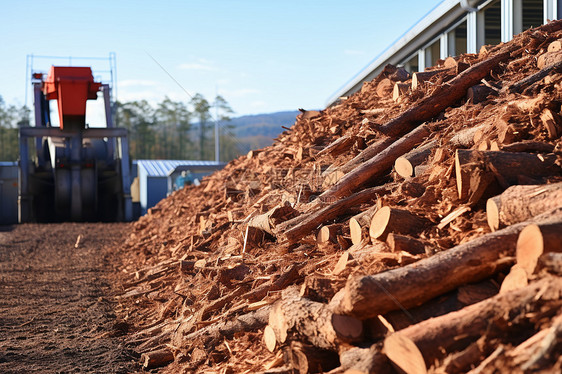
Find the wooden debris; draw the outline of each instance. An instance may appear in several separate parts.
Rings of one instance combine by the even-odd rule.
[[[144,368],[151,369],[164,366],[168,364],[174,360],[174,356],[172,352],[168,349],[162,349],[160,350],[144,353],[141,356],[141,360]]]
[[[339,216],[347,213],[358,205],[374,199],[379,195],[386,193],[389,190],[384,186],[367,189],[331,204],[315,212],[308,215],[303,219],[298,223],[286,230],[286,226],[279,226],[278,235],[283,235],[289,243],[295,243],[304,236],[310,233],[324,223]],[[292,221],[287,221],[285,225],[290,225]]]
[[[408,132],[418,123],[428,120],[463,97],[468,89],[476,84],[482,79],[486,77],[492,69],[502,62],[509,58],[509,53],[501,53],[472,66],[458,75],[440,88],[413,108],[404,112],[399,116],[376,129],[387,136],[399,136]]]
[[[402,334],[397,334],[395,333],[386,338],[385,337],[383,351],[393,364],[402,372],[409,374],[425,374],[427,371],[423,356],[413,341]]]
[[[425,245],[420,241],[412,237],[402,235],[394,233],[389,233],[387,237],[386,241],[390,248],[391,252],[399,252],[403,251],[407,252],[411,254],[425,254]]]
[[[517,264],[511,268],[509,273],[503,281],[500,289],[500,293],[503,293],[522,288],[528,285],[528,278],[527,273],[523,267]]]
[[[488,199],[486,206],[486,214],[489,227],[493,231],[515,223],[521,222],[558,207],[562,206],[562,183],[556,183],[548,185],[529,185],[511,186],[500,195]]]
[[[406,209],[392,208],[387,206],[378,210],[374,215],[371,221],[369,232],[369,234],[372,240],[386,240],[389,233],[408,234],[419,233],[427,226],[428,222],[424,219],[415,215]]]
[[[323,193],[319,198],[327,201],[347,196],[354,192],[368,181],[381,176],[393,165],[397,158],[409,151],[428,137],[430,133],[429,127],[422,125],[405,136],[393,143],[374,157],[366,161],[360,166],[350,172],[335,185],[331,188]]]
[[[397,102],[399,98],[407,94],[410,88],[410,84],[400,82],[396,82],[393,89],[392,96],[393,101]]]
[[[458,149],[455,155],[455,170],[457,185],[458,195],[461,200],[467,200],[472,195],[478,194],[482,195],[484,189],[495,179],[501,179],[500,184],[515,184],[519,176],[534,177],[543,177],[560,173],[560,167],[555,164],[556,158],[554,155],[537,155],[521,152],[517,153],[513,152],[489,151],[474,151]],[[483,182],[475,179],[476,170],[494,177]]]
[[[237,158],[197,186],[190,186],[169,196],[132,225],[123,267],[128,278],[115,305],[118,317],[139,328],[126,340],[142,354],[167,349],[176,356],[168,371],[239,373],[347,372],[388,373],[429,368],[434,373],[502,370],[508,372],[558,372],[562,363],[556,356],[559,343],[560,280],[562,261],[560,252],[552,252],[547,227],[560,220],[559,196],[545,191],[562,181],[561,135],[562,65],[559,61],[538,71],[536,61],[543,53],[557,53],[562,34],[562,21],[555,21],[515,36],[512,41],[495,46],[484,46],[479,54],[469,54],[438,61],[438,65],[416,75],[416,82],[426,73],[433,76],[412,91],[407,71],[390,65],[357,92],[320,111],[301,111],[292,127],[285,126],[273,145]],[[379,238],[369,244],[366,227],[380,211],[395,209],[407,212],[402,220],[389,213]],[[391,168],[431,143],[431,150],[401,178]],[[482,205],[490,197],[497,211],[495,222]],[[520,270],[529,257],[532,270]]]
[[[516,256],[517,263],[529,276],[533,274],[537,265],[538,260],[543,253],[552,252],[562,252],[562,221],[557,221],[544,224],[532,224],[525,227],[521,232],[517,241]]]
[[[480,237],[471,241],[421,260],[415,263],[374,275],[350,278],[346,284],[342,300],[335,309],[336,313],[350,315],[363,319],[374,317],[402,307],[407,308],[420,304],[432,298],[452,290],[456,287],[466,283],[479,281],[488,277],[501,269],[503,265],[511,265],[515,252],[515,246],[519,232],[530,223],[520,223]],[[549,213],[536,218],[537,221],[553,222],[556,216],[560,216],[562,212],[558,211],[555,215]],[[407,288],[403,287],[404,281],[411,286]]]
[[[367,235],[368,233],[372,218],[378,209],[378,205],[374,205],[366,210],[352,217],[349,221],[349,225],[351,240],[353,244],[360,244]]]

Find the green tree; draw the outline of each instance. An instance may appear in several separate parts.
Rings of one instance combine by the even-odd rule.
[[[160,136],[158,140],[159,145],[163,148],[163,152],[158,156],[168,159],[184,159],[193,157],[193,146],[188,134],[191,129],[191,113],[183,102],[175,102],[166,97],[157,107],[155,112],[156,126]]]
[[[196,94],[191,101],[193,108],[194,115],[198,121],[199,127],[199,160],[206,160],[210,159],[211,155],[210,150],[208,146],[209,140],[207,135],[209,128],[209,122],[211,119],[210,109],[211,107],[208,101],[200,94]]]
[[[18,159],[19,155],[18,128],[19,126],[29,126],[29,109],[25,106],[18,108],[13,105],[8,106],[0,95],[0,161],[14,161]]]
[[[155,157],[155,145],[156,141],[154,127],[155,123],[154,118],[154,110],[146,100],[137,101],[122,103],[118,103],[118,108],[117,113],[118,119],[118,123],[129,130],[130,138],[129,140],[131,157],[135,159],[147,159]]]
[[[220,146],[220,161],[228,161],[240,156],[240,147],[233,132],[234,126],[230,124],[231,116],[234,112],[226,100],[221,95],[217,95],[213,103],[213,107],[215,108],[215,120],[218,121]]]

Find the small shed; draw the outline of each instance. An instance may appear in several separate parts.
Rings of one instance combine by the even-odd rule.
[[[18,167],[17,162],[0,162],[0,225],[14,224],[18,222],[18,209],[17,205],[18,199]]]
[[[137,160],[138,174],[138,182],[140,209],[141,215],[145,214],[149,208],[153,207],[161,200],[172,192],[173,181],[172,178],[176,175],[175,170],[189,170],[196,178],[200,178],[222,168],[226,164],[213,161],[181,160]]]

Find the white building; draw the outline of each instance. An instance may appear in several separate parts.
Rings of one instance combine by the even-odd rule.
[[[478,53],[481,46],[509,41],[515,35],[525,30],[562,17],[562,0],[444,0],[427,15],[411,28],[396,42],[375,58],[372,62],[329,98],[328,106],[334,104],[340,97],[349,95],[359,90],[364,82],[374,79],[387,64],[404,66],[409,72],[422,71],[427,67],[434,65],[437,60],[465,53]]]

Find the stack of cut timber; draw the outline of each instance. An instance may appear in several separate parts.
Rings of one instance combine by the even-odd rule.
[[[557,58],[562,36],[562,21],[556,21],[516,36],[508,43],[483,48],[480,54],[448,59],[414,77],[390,65],[357,93],[322,111],[302,110],[294,125],[280,135],[272,146],[243,155],[202,182],[173,193],[133,225],[122,270],[129,275],[118,298],[117,314],[130,325],[126,343],[140,354],[146,368],[164,367],[167,372],[355,373],[492,372],[561,372],[562,327],[562,138],[562,64]]]

